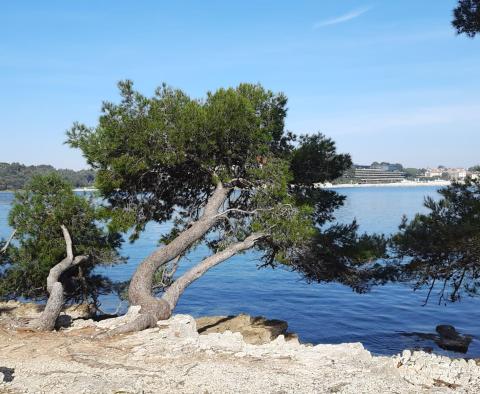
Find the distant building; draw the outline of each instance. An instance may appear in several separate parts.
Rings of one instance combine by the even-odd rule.
[[[442,177],[443,173],[446,170],[437,168],[431,169],[433,168],[428,168],[425,172],[424,177],[429,178],[438,178]]]
[[[388,183],[401,182],[405,179],[406,175],[404,172],[396,170],[392,171],[387,169],[379,168],[374,168],[361,166],[357,166],[354,173],[354,177],[357,182],[363,184],[384,183]]]
[[[467,176],[467,170],[462,168],[455,168],[453,169],[448,169],[447,171],[449,175],[449,178],[453,180],[462,180],[466,178]]]
[[[425,171],[424,178],[436,179],[441,178],[451,180],[463,180],[468,176],[468,171],[464,168],[430,168]]]

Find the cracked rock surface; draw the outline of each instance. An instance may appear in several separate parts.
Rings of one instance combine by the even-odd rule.
[[[239,332],[212,333],[199,336],[194,318],[187,315],[175,315],[167,321],[160,321],[155,328],[136,333],[108,338],[95,336],[133,318],[139,310],[132,309],[125,317],[95,322],[91,320],[76,320],[73,327],[67,330],[45,333],[0,328],[0,371],[9,371],[10,380],[0,382],[0,393],[245,393],[442,393],[446,392],[465,393],[480,393],[480,368],[474,361],[456,360],[424,353],[405,351],[396,357],[374,357],[360,343],[308,346],[294,340],[286,341],[283,335],[268,343],[257,345],[247,343]]]

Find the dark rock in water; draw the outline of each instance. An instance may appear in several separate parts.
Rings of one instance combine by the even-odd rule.
[[[472,340],[472,336],[459,334],[454,327],[450,325],[440,325],[435,328],[438,334],[414,332],[410,333],[401,333],[402,336],[411,337],[415,337],[422,341],[433,341],[438,346],[443,349],[463,353],[467,353],[470,344]],[[431,352],[430,347],[424,347],[420,345],[415,347],[415,350],[419,348],[426,352]]]
[[[437,334],[438,333],[440,337],[434,341],[442,349],[465,353],[468,351],[468,348],[472,340],[472,337],[458,333],[454,327],[450,325],[440,325],[436,327]]]
[[[438,325],[436,328],[437,333],[443,338],[448,339],[455,339],[457,338],[459,334],[456,330],[454,326],[450,325]]]

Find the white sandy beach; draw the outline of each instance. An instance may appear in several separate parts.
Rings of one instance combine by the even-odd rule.
[[[381,187],[422,187],[428,186],[433,187],[437,186],[438,187],[447,186],[451,184],[451,181],[440,180],[440,181],[421,182],[411,181],[388,183],[364,184],[334,184],[328,183],[324,184],[320,184],[319,187],[324,188],[332,189],[343,188],[358,188]]]

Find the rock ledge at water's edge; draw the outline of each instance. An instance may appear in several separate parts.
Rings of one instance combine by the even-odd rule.
[[[124,317],[97,321],[76,319],[70,329],[46,333],[37,333],[0,327],[0,372],[9,371],[9,379],[0,384],[0,392],[17,393],[70,393],[74,392],[113,393],[117,392],[132,393],[176,392],[187,393],[253,393],[301,392],[376,393],[462,392],[475,393],[480,392],[480,367],[473,361],[457,360],[425,353],[406,351],[396,357],[374,357],[360,343],[308,346],[294,340],[286,341],[284,335],[280,335],[273,341],[259,345],[247,343],[239,332],[211,333],[200,335],[194,318],[188,315],[174,315],[171,319],[159,322],[156,328],[112,338],[100,338],[95,336],[132,319],[138,314],[138,309],[132,307]]]

